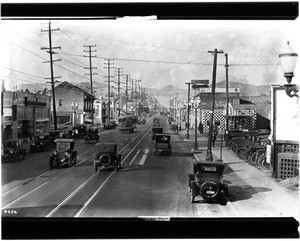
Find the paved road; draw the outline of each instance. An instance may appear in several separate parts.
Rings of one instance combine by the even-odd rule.
[[[197,203],[192,205],[188,189],[188,175],[192,170],[192,165],[195,160],[191,150],[195,144],[191,141],[184,141],[177,132],[171,131],[165,117],[160,117],[164,132],[171,134],[172,156],[154,156],[151,135],[151,127],[152,119],[149,119],[146,125],[140,125],[134,133],[119,134],[118,129],[100,132],[100,142],[117,142],[119,150],[122,155],[122,169],[118,172],[108,168],[95,173],[93,163],[95,153],[93,144],[85,144],[83,140],[78,140],[75,146],[79,156],[77,165],[70,168],[49,169],[48,153],[39,153],[28,156],[24,162],[8,163],[2,166],[2,216],[34,217],[128,217],[151,216],[191,217],[230,217],[239,216],[238,208],[260,207],[265,210],[266,214],[278,216],[279,212],[265,204],[263,196],[252,193],[243,206],[243,202],[239,202],[235,200],[246,200],[245,195],[250,193],[243,190],[245,180],[237,180],[237,174],[230,169],[226,172],[224,180],[229,183],[233,183],[231,201],[225,207],[218,204]]]

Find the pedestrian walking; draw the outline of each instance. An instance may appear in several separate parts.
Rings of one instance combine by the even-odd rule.
[[[215,124],[213,127],[212,134],[212,146],[214,149],[214,145],[218,134],[218,128]]]

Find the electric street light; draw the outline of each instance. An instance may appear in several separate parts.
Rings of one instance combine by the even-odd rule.
[[[201,101],[199,96],[195,98],[191,101],[194,107],[195,111],[195,136],[194,151],[195,152],[199,150],[198,148],[197,133],[197,108],[201,107],[200,106]]]
[[[294,75],[294,73],[293,75],[297,62],[297,60],[298,54],[294,52],[289,44],[289,42],[287,42],[287,46],[285,46],[284,52],[281,54],[279,54],[279,57],[281,61],[281,65],[284,72],[284,78],[285,76],[288,83],[289,84],[284,85],[286,88],[286,94],[291,98],[295,96],[295,97],[299,98],[299,96],[297,93],[299,90],[299,86],[295,85],[296,84],[291,84],[292,79]]]

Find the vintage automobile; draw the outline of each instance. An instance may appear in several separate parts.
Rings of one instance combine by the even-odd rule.
[[[30,152],[32,153],[42,151],[46,151],[51,149],[51,138],[49,133],[45,134],[42,134],[38,135],[35,137],[34,138],[30,145]]]
[[[112,120],[108,121],[108,122],[104,124],[104,128],[107,129],[112,129],[116,127],[116,121],[115,120]]]
[[[1,154],[1,158],[2,162],[13,161],[17,161],[22,159],[24,160],[26,155],[26,151],[25,149],[21,147],[22,141],[21,139],[13,139],[9,140],[4,140],[2,143]]]
[[[84,138],[85,138],[85,143],[90,143],[91,141],[94,142],[98,143],[99,141],[99,137],[100,139],[98,132],[99,132],[97,127],[89,127],[87,131],[87,133]]]
[[[162,134],[155,134],[154,143],[154,156],[156,156],[158,154],[162,154],[166,153],[171,156],[172,148],[170,143],[171,137],[170,135]]]
[[[163,128],[161,127],[153,127],[152,130],[152,137],[151,135],[153,141],[155,139],[155,135],[158,134],[162,134],[163,132]]]
[[[77,160],[77,151],[74,150],[74,147],[75,143],[74,139],[57,139],[55,140],[56,146],[56,150],[51,153],[50,156],[50,168],[59,167],[66,165],[70,167],[76,164]]]
[[[171,130],[178,131],[178,126],[177,122],[172,122],[171,125]]]
[[[159,118],[154,118],[153,121],[153,123],[160,123],[160,122]]]
[[[80,124],[76,125],[73,129],[74,133],[73,131],[73,137],[76,138],[84,138],[87,133],[87,126],[83,124]]]
[[[195,203],[195,196],[201,195],[204,201],[208,202],[212,202],[217,201],[222,205],[226,205],[227,201],[226,196],[228,196],[228,186],[223,181],[223,174],[225,169],[225,165],[221,162],[217,160],[213,162],[207,161],[202,161],[194,163],[193,170],[193,174],[189,174],[189,189],[192,203]]]
[[[95,172],[97,172],[99,168],[107,167],[112,166],[116,172],[117,171],[120,170],[121,166],[121,154],[118,154],[117,151],[117,145],[113,143],[98,143],[95,145],[96,153],[95,160],[94,162]]]

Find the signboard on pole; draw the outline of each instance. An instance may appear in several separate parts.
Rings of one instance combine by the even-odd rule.
[[[193,89],[204,88],[208,88],[209,80],[207,79],[203,79],[205,80],[191,80],[192,86]]]
[[[208,85],[209,84],[209,80],[207,79],[203,80],[191,80],[191,83],[194,85]]]

